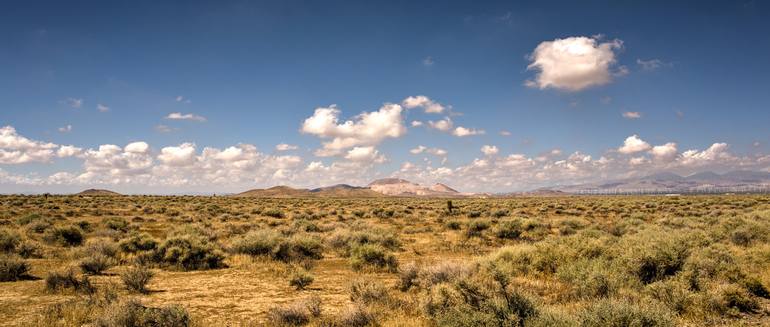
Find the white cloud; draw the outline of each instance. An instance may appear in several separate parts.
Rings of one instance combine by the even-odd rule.
[[[434,60],[430,55],[422,60],[422,64],[427,67],[430,67],[434,65]]]
[[[67,126],[59,127],[58,130],[59,132],[64,133],[68,133],[72,131],[72,125],[65,125]]]
[[[31,140],[18,134],[14,127],[10,126],[0,127],[0,164],[20,164],[32,162],[49,162],[55,155],[54,150],[59,146],[55,144]]]
[[[486,155],[488,156],[492,156],[497,154],[500,152],[499,151],[498,147],[489,145],[485,145],[481,147],[481,152]]]
[[[418,154],[427,153],[436,156],[440,157],[444,157],[449,153],[445,150],[440,148],[430,148],[420,145],[408,151],[412,154]]]
[[[73,108],[81,108],[83,104],[83,99],[69,98],[65,100],[65,102],[66,104]]]
[[[275,149],[278,151],[287,151],[294,150],[298,149],[298,146],[294,145],[286,144],[287,143],[282,143],[277,145],[276,144]]]
[[[423,122],[422,121],[414,120],[416,121],[412,121],[411,124],[412,127],[418,127],[423,126]]]
[[[410,96],[403,100],[402,104],[405,108],[410,109],[419,107],[424,109],[425,113],[441,113],[445,111],[446,107],[439,103],[438,103],[423,95],[419,95],[417,96]]]
[[[678,152],[677,148],[677,144],[673,142],[670,142],[665,144],[652,147],[650,154],[657,160],[670,161],[676,158]]]
[[[77,156],[81,154],[83,150],[81,148],[70,145],[64,145],[66,146],[61,146],[57,151],[57,156],[61,158]]]
[[[624,118],[629,119],[638,119],[642,117],[642,114],[639,112],[623,112],[622,115]]]
[[[179,112],[175,112],[171,113],[165,117],[166,119],[175,120],[188,120],[200,122],[204,122],[207,120],[205,117],[194,114],[193,113],[183,114]]]
[[[403,124],[402,109],[401,105],[385,103],[378,111],[362,113],[350,120],[340,123],[339,118],[341,111],[334,105],[315,109],[314,114],[303,122],[300,132],[317,136],[323,139],[332,139],[323,143],[323,148],[315,152],[317,156],[329,156],[341,154],[343,150],[358,146],[372,146],[378,144],[387,138],[399,138],[407,132]]]
[[[637,136],[639,135],[632,135],[625,139],[623,146],[617,149],[619,153],[626,154],[631,154],[635,153],[649,150],[651,148],[650,144],[644,141]]]
[[[623,43],[620,39],[602,43],[595,37],[569,37],[569,38],[541,42],[529,57],[532,63],[528,66],[528,70],[538,70],[534,80],[528,80],[525,85],[541,89],[552,88],[570,91],[579,91],[594,86],[598,86],[610,83],[614,74],[611,70],[616,63],[616,51],[622,48]]]
[[[428,121],[428,126],[431,128],[446,132],[447,131],[451,130],[453,128],[453,124],[452,120],[448,117],[444,117],[446,118],[436,121]]]
[[[498,133],[502,136],[511,136],[512,134],[511,132],[506,130],[503,130]]]
[[[458,137],[462,137],[469,136],[485,134],[485,130],[479,130],[460,126],[456,128],[455,128],[452,134]]]
[[[111,108],[106,105],[102,104],[97,104],[97,110],[100,112],[108,112],[110,109]]]
[[[376,163],[381,163],[386,161],[385,156],[379,153],[379,152],[375,147],[371,146],[364,147],[355,147],[348,151],[344,159],[346,159],[357,162]]]
[[[161,153],[158,155],[158,159],[163,163],[170,166],[185,166],[190,165],[194,163],[196,159],[195,155],[196,151],[195,148],[195,144],[191,143],[183,143],[182,145],[176,146],[165,147],[161,149]]]
[[[149,147],[148,143],[141,141],[137,142],[130,143],[124,147],[124,151],[128,153],[132,153],[145,154],[149,152]]]
[[[181,96],[177,96],[175,99],[176,102],[180,102],[187,103],[187,104],[191,103],[191,100],[188,99],[183,96],[179,95]]]

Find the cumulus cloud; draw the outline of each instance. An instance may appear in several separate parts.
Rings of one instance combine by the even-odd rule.
[[[207,120],[205,117],[201,116],[191,113],[183,114],[180,112],[173,112],[166,116],[165,118],[171,120],[187,120],[200,122],[204,122]]]
[[[81,154],[83,150],[81,148],[70,145],[64,145],[66,146],[61,146],[57,151],[57,156],[61,158],[72,157],[73,157],[77,156]]]
[[[97,104],[97,110],[100,112],[108,112],[110,109],[111,108],[106,105],[102,104]]]
[[[525,84],[530,87],[542,89],[552,88],[570,91],[579,91],[590,87],[604,85],[610,83],[614,74],[612,70],[617,61],[616,52],[624,46],[622,40],[614,40],[602,43],[597,37],[571,37],[540,43],[528,58],[532,61],[528,66],[528,70],[537,70],[534,80],[528,80]]]
[[[425,113],[443,113],[446,108],[445,106],[432,100],[426,96],[422,95],[416,96],[410,96],[403,100],[402,104],[405,108],[410,109],[419,107],[424,109]]]
[[[287,143],[282,143],[277,145],[276,144],[275,149],[278,151],[287,151],[294,150],[298,149],[298,146],[294,145],[286,144]]]
[[[327,107],[316,108],[314,114],[303,122],[301,129],[302,133],[314,135],[324,139],[332,139],[323,143],[323,148],[316,151],[316,155],[321,156],[339,155],[345,150],[357,146],[371,146],[376,145],[388,138],[398,138],[406,133],[402,115],[403,109],[400,105],[385,103],[378,111],[362,113],[352,119],[343,122],[339,121],[340,110],[334,105]]]
[[[481,152],[487,156],[490,156],[495,155],[499,153],[499,151],[498,147],[489,145],[485,145],[481,147]]]
[[[412,127],[418,127],[423,126],[423,122],[422,121],[414,120],[416,121],[412,121],[411,124]]]
[[[655,159],[665,161],[670,161],[676,158],[678,152],[677,148],[677,144],[673,142],[670,142],[665,144],[652,147],[650,153]]]
[[[32,162],[49,162],[55,155],[54,150],[59,146],[51,143],[32,140],[18,134],[15,128],[11,126],[0,127],[0,164],[20,164]]]
[[[64,133],[68,133],[72,131],[72,125],[65,125],[67,126],[59,127],[58,130],[59,132]]]
[[[503,130],[498,133],[502,136],[511,136],[512,134],[511,132],[506,130]]]
[[[345,160],[346,159],[357,162],[376,163],[382,163],[386,161],[386,157],[380,153],[374,146],[367,146],[365,147],[354,147],[350,150],[349,150],[345,156]]]
[[[444,117],[446,118],[436,121],[428,121],[428,126],[431,128],[446,132],[452,129],[454,125],[452,121],[449,117]]]
[[[624,118],[629,119],[638,119],[642,117],[642,114],[639,112],[632,112],[628,111],[630,112],[623,112],[622,115]]]
[[[651,148],[650,144],[644,141],[637,135],[632,135],[625,139],[623,146],[618,148],[618,152],[625,154],[631,154],[649,150]]]
[[[453,130],[452,135],[459,137],[471,136],[476,135],[481,135],[486,133],[484,132],[486,131],[477,129],[462,127],[463,126],[458,126]]]
[[[196,150],[195,148],[195,144],[191,143],[184,143],[178,146],[171,146],[162,148],[161,152],[158,156],[158,160],[167,165],[172,166],[186,166],[190,165],[194,163],[196,159],[195,154]]]

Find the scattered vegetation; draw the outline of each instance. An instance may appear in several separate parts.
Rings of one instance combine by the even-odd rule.
[[[770,197],[746,195],[660,197],[526,197],[510,199],[328,198],[302,199],[169,196],[8,196],[0,196],[0,298],[5,299],[0,311],[5,325],[72,326],[304,325],[315,326],[702,326],[763,325],[770,314]]]

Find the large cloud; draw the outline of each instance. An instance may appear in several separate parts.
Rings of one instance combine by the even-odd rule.
[[[641,139],[638,135],[632,135],[625,139],[624,144],[618,148],[618,152],[625,154],[629,154],[646,151],[651,148],[650,144]]]
[[[352,119],[340,123],[339,118],[341,111],[334,105],[315,109],[314,114],[303,122],[300,132],[317,136],[321,138],[332,140],[323,143],[323,148],[315,152],[317,156],[330,156],[342,154],[343,150],[352,148],[356,146],[372,146],[378,144],[387,138],[398,138],[406,133],[402,115],[403,108],[397,104],[385,104],[378,111],[362,113]]]
[[[31,140],[18,134],[15,128],[11,126],[0,127],[0,164],[20,164],[32,162],[49,162],[55,155],[55,149],[60,146],[52,143]]]
[[[597,38],[589,37],[571,37],[540,43],[529,57],[531,62],[527,69],[539,71],[534,79],[526,82],[527,86],[543,89],[552,88],[570,91],[579,91],[591,87],[610,83],[613,75],[612,69],[616,62],[616,51],[622,47],[622,41],[617,40],[601,43]]]

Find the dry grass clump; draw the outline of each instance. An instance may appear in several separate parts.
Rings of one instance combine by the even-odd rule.
[[[232,246],[232,251],[236,253],[252,255],[253,256],[266,256],[278,261],[286,262],[297,261],[308,259],[319,259],[323,257],[323,247],[319,238],[308,235],[295,235],[288,238],[274,231],[266,230],[259,230],[247,233],[235,241]]]
[[[154,275],[147,266],[136,266],[129,268],[120,274],[121,279],[127,289],[131,292],[144,293],[148,293],[146,286],[150,281]]]
[[[185,327],[190,325],[191,320],[189,314],[183,307],[176,305],[172,305],[159,308],[148,307],[141,304],[141,302],[135,299],[128,299],[114,303],[105,309],[101,316],[95,320],[94,326],[99,327],[149,326],[177,327]]]
[[[306,324],[312,319],[321,316],[321,301],[319,297],[315,296],[312,296],[305,299],[283,306],[275,306],[271,308],[268,313],[268,319],[273,325],[280,326],[298,326]]]

